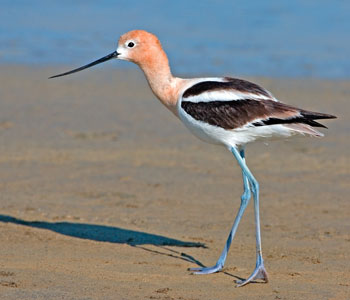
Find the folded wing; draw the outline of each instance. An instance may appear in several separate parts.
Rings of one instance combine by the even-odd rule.
[[[301,109],[277,101],[269,92],[257,85],[244,80],[229,78],[225,78],[224,81],[204,81],[196,84],[185,91],[182,98],[181,107],[186,113],[196,120],[228,130],[246,127],[250,127],[271,126],[281,124],[291,129],[302,132],[315,135],[321,135],[317,131],[312,129],[312,127],[326,127],[314,120],[335,118],[335,116]]]

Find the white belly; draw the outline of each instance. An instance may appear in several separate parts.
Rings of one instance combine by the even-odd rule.
[[[214,126],[198,121],[194,119],[181,109],[179,111],[179,116],[181,120],[184,124],[190,131],[193,134],[200,139],[206,142],[214,144],[223,144],[222,139],[222,138],[227,134],[226,131],[221,128]]]

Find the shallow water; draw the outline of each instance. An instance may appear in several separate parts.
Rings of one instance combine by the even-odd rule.
[[[119,35],[131,29],[141,28],[156,33],[160,38],[170,58],[174,73],[189,74],[214,74],[283,77],[312,77],[337,79],[342,78],[350,78],[350,40],[349,1],[304,1],[300,0],[290,1],[271,0],[267,1],[187,1],[183,0],[173,1],[113,1],[109,0],[97,1],[47,1],[1,0],[0,21],[0,63],[11,63],[40,65],[53,64],[66,64],[78,66],[110,53],[115,47]],[[131,68],[128,63],[118,63],[118,68]]]

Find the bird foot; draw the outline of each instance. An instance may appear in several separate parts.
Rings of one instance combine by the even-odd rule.
[[[217,264],[217,265],[211,267],[195,268],[190,268],[187,270],[192,271],[192,274],[197,274],[195,275],[202,274],[209,274],[214,273],[219,271],[224,267],[222,266]]]
[[[264,266],[262,262],[260,265],[258,265],[248,279],[244,280],[238,280],[236,281],[237,285],[236,287],[241,287],[249,283],[259,279],[263,280],[264,284],[268,282],[268,276]]]

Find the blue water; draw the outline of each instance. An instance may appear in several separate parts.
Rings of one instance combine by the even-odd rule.
[[[115,48],[119,35],[131,29],[145,29],[158,35],[169,56],[175,74],[190,75],[238,75],[284,77],[350,78],[350,0],[296,0],[290,1],[280,0],[194,1],[179,0],[173,1],[149,0],[145,1],[79,0],[72,1],[30,0],[0,0],[0,64],[7,63],[38,65],[66,64],[74,68],[112,52]],[[127,68],[126,62],[110,62],[114,67]]]

